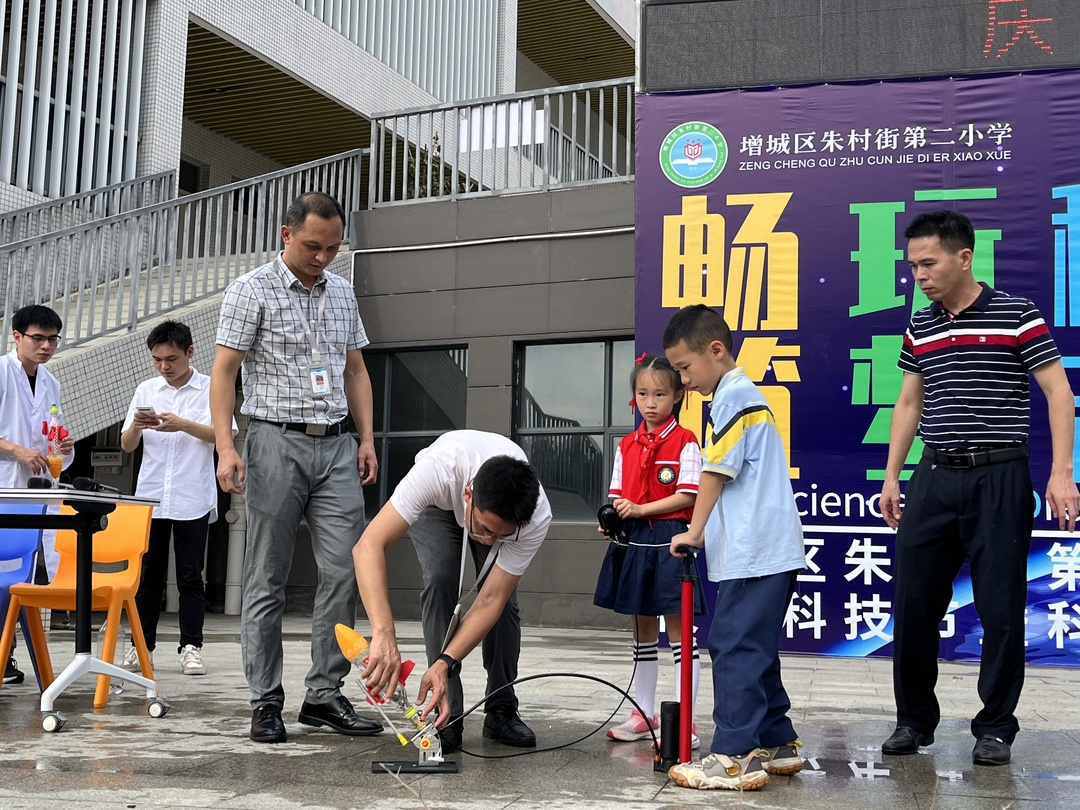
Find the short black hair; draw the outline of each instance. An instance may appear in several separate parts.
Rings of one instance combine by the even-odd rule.
[[[171,344],[186,352],[193,344],[192,334],[189,327],[182,322],[167,320],[153,327],[146,340],[147,347],[151,350],[160,345]]]
[[[292,229],[302,228],[309,214],[313,214],[324,219],[340,218],[343,228],[346,226],[344,209],[333,197],[321,192],[307,192],[296,198],[287,209],[285,217],[285,225]]]
[[[42,305],[30,305],[17,310],[12,319],[12,329],[24,335],[27,329],[34,325],[47,329],[55,328],[58,333],[62,328],[62,319],[53,309]]]
[[[722,315],[704,304],[683,307],[672,316],[662,336],[662,345],[665,350],[673,347],[683,341],[689,350],[698,353],[702,352],[714,341],[719,340],[730,354],[733,348],[731,332]]]
[[[964,214],[950,210],[935,210],[918,214],[904,231],[904,238],[911,239],[936,236],[945,250],[951,253],[957,253],[964,249],[975,250],[975,233],[971,220]]]
[[[472,483],[473,508],[493,513],[503,520],[522,526],[530,521],[536,509],[539,497],[540,486],[537,474],[533,467],[525,461],[505,455],[491,457],[483,463],[477,472]]]

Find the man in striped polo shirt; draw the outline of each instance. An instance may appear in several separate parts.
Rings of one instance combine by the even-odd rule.
[[[976,281],[971,271],[975,237],[969,218],[954,211],[933,211],[918,215],[904,231],[914,280],[933,303],[914,314],[906,332],[898,365],[905,373],[893,416],[881,505],[886,524],[897,529],[893,672],[898,727],[882,747],[883,754],[910,754],[931,743],[941,712],[935,693],[940,623],[949,607],[953,580],[966,558],[970,563],[974,600],[984,630],[978,691],[984,706],[971,723],[974,764],[1001,765],[1011,761],[1011,745],[1019,727],[1015,714],[1024,679],[1024,617],[1027,593],[1027,562],[1035,507],[1028,456],[1030,406],[1028,376],[1031,372],[1048,400],[1053,459],[1045,497],[1061,527],[1072,531],[1080,508],[1080,497],[1073,479],[1074,399],[1058,350],[1039,311],[1031,301],[996,290]],[[918,428],[927,446],[908,486],[901,520],[899,476]]]

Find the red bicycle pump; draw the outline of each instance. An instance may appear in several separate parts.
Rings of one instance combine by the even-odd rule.
[[[691,742],[693,719],[692,713],[693,689],[693,670],[692,665],[695,601],[695,583],[697,578],[696,559],[693,548],[683,545],[676,549],[683,555],[684,571],[680,577],[681,587],[681,642],[679,742],[679,763],[691,762]]]

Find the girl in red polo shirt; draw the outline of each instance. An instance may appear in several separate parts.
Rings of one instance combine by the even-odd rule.
[[[659,617],[663,614],[675,658],[676,701],[680,699],[680,629],[682,561],[669,553],[670,538],[685,531],[690,520],[701,473],[701,452],[695,434],[678,424],[677,417],[684,392],[680,377],[664,357],[641,355],[630,377],[633,401],[643,421],[637,430],[623,438],[617,450],[609,495],[624,523],[622,534],[610,543],[599,575],[594,604],[632,617],[635,698],[645,715],[634,709],[628,720],[608,730],[607,737],[620,741],[635,741],[651,736],[650,731],[659,727],[656,711]],[[696,642],[693,648],[693,702],[697,696],[700,665]],[[704,613],[703,592],[698,584],[695,613]],[[695,748],[699,746],[695,725],[692,743]]]

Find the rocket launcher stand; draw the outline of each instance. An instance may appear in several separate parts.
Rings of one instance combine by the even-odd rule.
[[[393,722],[384,707],[390,705],[381,696],[373,695],[369,692],[362,678],[357,681],[369,704],[373,706],[397,737],[402,746],[413,744],[418,750],[418,762],[394,761],[373,761],[371,767],[373,773],[458,773],[458,763],[443,761],[441,741],[438,732],[432,723],[423,721],[416,706],[409,703],[406,692],[405,682],[415,666],[413,661],[404,661],[399,676],[399,686],[391,700],[404,717],[398,721],[402,728]],[[368,641],[353,629],[343,624],[337,624],[335,628],[336,637],[343,655],[362,671],[365,665]]]

